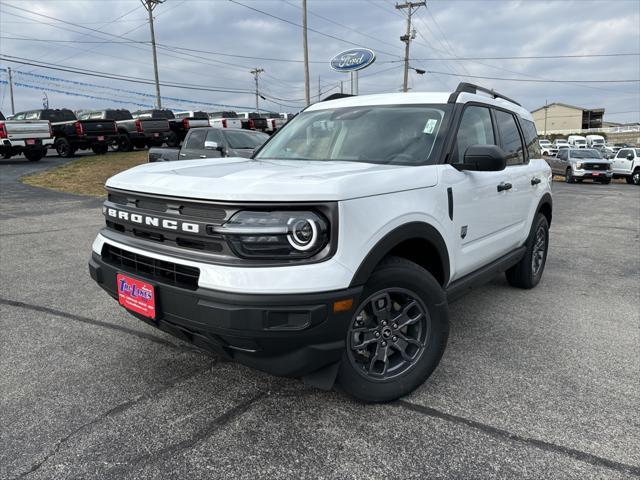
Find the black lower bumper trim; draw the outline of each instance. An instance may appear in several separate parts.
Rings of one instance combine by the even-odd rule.
[[[333,313],[333,303],[341,300],[353,299],[353,306],[357,305],[363,287],[356,287],[338,291],[308,294],[267,295],[257,294],[239,294],[203,289],[190,290],[152,280],[156,290],[156,320],[148,322],[173,335],[215,352],[222,352],[245,365],[277,375],[288,376],[302,376],[341,359],[347,328],[353,311]],[[117,298],[116,277],[119,272],[128,273],[103,261],[99,255],[93,253],[89,266],[91,277],[112,297]]]

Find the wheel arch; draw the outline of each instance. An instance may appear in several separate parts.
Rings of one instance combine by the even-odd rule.
[[[549,227],[551,224],[552,220],[553,202],[551,194],[547,192],[542,197],[538,204],[536,210],[536,214],[541,213],[546,217]]]
[[[445,241],[439,231],[432,225],[422,222],[410,222],[396,228],[385,235],[369,252],[360,264],[353,277],[350,286],[356,286],[365,284],[375,269],[385,257],[391,255],[401,257],[414,262],[423,267],[433,275],[441,286],[445,287],[449,283],[450,273],[450,266],[449,255]]]

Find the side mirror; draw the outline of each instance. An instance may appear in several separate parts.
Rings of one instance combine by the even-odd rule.
[[[626,157],[627,159],[632,161],[634,159],[634,155],[630,153],[630,155],[629,153]]]
[[[466,150],[464,156],[464,163],[456,166],[461,170],[478,171],[500,171],[506,169],[506,154],[503,149],[495,145],[471,145]]]

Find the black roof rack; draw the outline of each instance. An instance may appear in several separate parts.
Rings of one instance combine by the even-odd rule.
[[[483,92],[488,94],[492,96],[492,98],[500,98],[519,106],[521,106],[521,104],[512,99],[497,92],[493,90],[473,84],[465,82],[461,82],[456,89],[456,91],[451,94],[448,100],[448,103],[455,103],[460,93],[469,93],[476,94],[479,92]]]
[[[322,102],[327,101],[356,96],[356,95],[349,94],[343,93],[335,93],[321,100]]]

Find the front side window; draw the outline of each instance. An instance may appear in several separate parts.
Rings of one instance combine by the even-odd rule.
[[[512,165],[524,164],[524,154],[522,142],[520,135],[514,116],[510,113],[499,110],[495,110],[495,117],[501,141],[501,145],[507,156],[507,166]]]
[[[617,158],[626,158],[626,156],[630,153],[632,153],[631,150],[627,149],[620,149],[616,157]]]
[[[456,141],[451,163],[456,163],[460,164],[464,163],[464,155],[468,147],[474,145],[496,145],[489,108],[477,106],[469,106],[464,111],[456,137]]]
[[[230,147],[234,149],[254,149],[262,145],[269,137],[267,134],[257,133],[252,133],[240,131],[233,131],[229,130],[224,132],[226,138]]]
[[[207,129],[193,129],[190,134],[185,146],[186,149],[191,149],[200,150],[204,149],[204,143],[207,132]]]
[[[441,127],[445,116],[450,110],[450,105],[379,105],[338,108],[303,112],[294,119],[259,152],[256,159],[309,160],[364,162],[379,164],[416,165],[435,162],[432,156],[436,142],[441,141]]]

